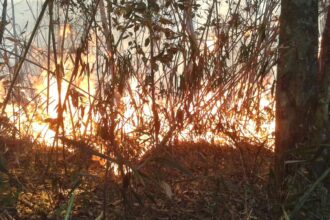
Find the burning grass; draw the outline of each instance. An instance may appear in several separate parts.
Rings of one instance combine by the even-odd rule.
[[[13,40],[11,35],[4,37],[5,46],[0,48],[4,64],[0,66],[1,75],[0,98],[2,114],[0,119],[1,145],[2,158],[8,162],[3,173],[5,207],[1,209],[4,216],[13,216],[26,219],[63,217],[72,214],[74,218],[87,219],[105,216],[109,219],[162,217],[185,218],[234,218],[260,216],[268,219],[270,205],[266,193],[266,174],[272,160],[272,150],[274,142],[274,67],[276,60],[277,19],[272,13],[278,9],[277,1],[267,1],[260,3],[266,16],[255,7],[251,7],[249,13],[238,14],[236,10],[244,10],[242,5],[235,5],[231,1],[224,3],[229,16],[220,9],[220,3],[214,0],[212,4],[192,5],[187,2],[164,1],[160,3],[125,1],[55,1],[47,0],[43,5],[27,43],[18,36]],[[10,49],[23,51],[22,56]],[[205,14],[193,17],[193,12]]]

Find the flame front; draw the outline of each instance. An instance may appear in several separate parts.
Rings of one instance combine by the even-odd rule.
[[[72,77],[75,66],[75,54],[68,51],[63,52],[65,59],[58,60],[57,65],[50,66],[50,71],[44,70],[39,75],[28,78],[34,88],[28,91],[21,89],[16,90],[26,99],[17,101],[13,95],[12,101],[6,109],[6,114],[18,130],[20,136],[28,136],[49,146],[53,145],[56,137],[59,133],[59,128],[66,136],[76,139],[88,138],[97,139],[99,127],[104,116],[97,108],[96,103],[102,103],[102,90],[107,86],[104,82],[107,76],[100,76],[96,64],[99,58],[97,54],[96,35],[93,36],[89,43],[89,49],[87,53],[82,53],[80,58],[79,65],[76,75]],[[156,101],[160,124],[159,138],[163,139],[174,126],[175,128],[169,140],[186,141],[205,141],[220,144],[233,144],[233,135],[238,133],[245,138],[272,146],[273,142],[273,134],[275,129],[274,120],[273,100],[268,89],[264,93],[256,92],[256,100],[255,108],[246,113],[244,99],[239,97],[231,97],[228,92],[224,92],[202,88],[193,97],[188,104],[181,98],[158,95]],[[114,89],[113,99],[116,111],[116,125],[115,129],[116,139],[123,143],[123,138],[133,139],[145,149],[149,148],[153,139],[152,135],[154,131],[154,114],[152,110],[152,96],[145,93],[146,87],[140,78],[133,76],[128,79],[123,92]],[[63,36],[71,37],[74,32],[69,25],[59,30],[59,38],[63,40]],[[64,108],[63,113],[63,122],[59,118],[59,106]],[[62,76],[56,75],[58,71],[57,66],[62,66],[63,70]],[[208,42],[210,53],[214,50],[214,42]],[[5,86],[1,86],[0,91],[3,98],[6,91]],[[266,82],[264,86],[269,86],[270,82]],[[64,123],[61,128],[58,123]],[[234,103],[230,100],[239,100]]]

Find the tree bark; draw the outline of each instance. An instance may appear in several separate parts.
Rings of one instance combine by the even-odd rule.
[[[325,25],[323,32],[322,37],[320,48],[319,63],[318,86],[318,92],[316,109],[315,114],[315,126],[318,132],[315,135],[315,140],[321,142],[322,142],[329,138],[327,134],[329,127],[329,113],[330,91],[330,6],[328,6],[327,11]]]
[[[284,162],[292,158],[289,154],[290,150],[294,149],[307,142],[311,129],[310,122],[312,101],[316,94],[315,89],[318,65],[317,64],[318,42],[318,0],[282,0],[281,5],[280,27],[279,46],[279,58],[276,89],[276,127],[275,150],[275,167],[276,183],[280,190],[284,186],[285,178],[293,171]]]

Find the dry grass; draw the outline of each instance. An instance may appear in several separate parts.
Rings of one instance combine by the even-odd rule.
[[[72,215],[74,219],[94,219],[106,212],[107,219],[251,219],[270,219],[272,206],[268,196],[268,174],[272,159],[272,152],[260,147],[246,145],[242,150],[226,146],[217,146],[206,143],[181,143],[152,150],[132,166],[140,168],[138,170],[129,172],[122,176],[109,172],[105,182],[104,167],[91,160],[77,160],[75,154],[67,156],[65,160],[61,156],[61,152],[56,152],[52,154],[53,159],[49,167],[45,158],[49,158],[49,149],[38,148],[34,150],[32,145],[27,142],[11,140],[1,140],[10,150],[3,154],[7,161],[7,166],[11,175],[17,177],[23,188],[11,183],[3,174],[2,204],[8,204],[0,208],[1,212],[20,219],[54,219],[64,215],[70,195],[70,191],[74,191],[75,195]],[[70,164],[65,170],[64,163]]]

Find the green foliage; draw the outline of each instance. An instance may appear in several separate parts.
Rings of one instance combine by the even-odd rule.
[[[64,220],[69,220],[70,218],[70,216],[72,212],[74,200],[74,194],[73,192],[70,196],[70,198],[68,202],[67,208]]]

